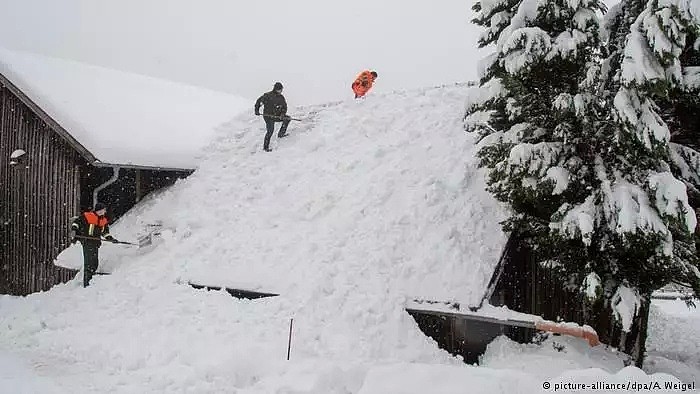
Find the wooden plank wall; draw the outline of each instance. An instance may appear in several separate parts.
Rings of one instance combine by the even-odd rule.
[[[634,322],[630,333],[624,333],[614,317],[611,306],[601,304],[594,307],[587,306],[580,292],[567,288],[553,272],[539,263],[524,242],[515,239],[515,245],[503,259],[504,268],[495,290],[490,300],[491,305],[504,305],[513,310],[537,315],[549,320],[574,322],[592,326],[597,332],[601,341],[620,350],[633,358],[637,366],[641,367],[643,362],[647,320],[649,308],[647,304]],[[517,338],[522,341],[528,341],[528,338]]]
[[[53,266],[52,261],[69,242],[68,227],[72,216],[79,212],[80,166],[82,158],[65,143],[25,105],[4,86],[0,85],[0,294],[23,295],[42,290],[47,290],[54,285],[69,280],[75,273]],[[19,165],[10,165],[10,154],[17,149],[24,149],[27,153]]]

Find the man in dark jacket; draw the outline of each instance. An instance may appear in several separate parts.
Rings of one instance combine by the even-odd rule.
[[[287,102],[282,94],[283,86],[280,82],[276,82],[272,91],[265,93],[256,101],[254,110],[256,116],[260,116],[260,106],[263,105],[263,117],[265,121],[267,130],[264,141],[264,150],[268,152],[271,151],[269,146],[271,138],[274,132],[275,122],[283,122],[278,133],[278,138],[286,137],[286,131],[291,119],[287,114]]]
[[[85,212],[73,221],[71,228],[71,242],[74,243],[79,240],[82,244],[84,257],[83,281],[84,287],[87,287],[92,277],[98,269],[98,251],[101,244],[101,239],[112,242],[119,242],[109,234],[108,220],[106,216],[106,209],[105,205],[101,203],[97,203],[93,210]]]

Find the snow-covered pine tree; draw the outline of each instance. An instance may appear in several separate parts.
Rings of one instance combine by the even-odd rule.
[[[698,136],[696,115],[689,115],[698,109],[698,87],[693,78],[698,69],[692,66],[697,60],[698,33],[700,25],[697,13],[700,9],[697,1],[685,0],[623,0],[620,7],[627,10],[627,16],[612,31],[629,31],[622,47],[614,39],[610,40],[611,58],[615,57],[615,50],[621,47],[619,62],[612,61],[611,75],[618,88],[614,100],[620,131],[617,135],[619,145],[630,147],[636,145],[639,153],[652,161],[639,168],[646,174],[647,188],[654,203],[663,222],[663,227],[657,227],[655,232],[663,237],[663,252],[648,261],[649,270],[641,270],[639,290],[646,293],[661,285],[675,281],[691,286],[700,294],[700,273],[693,234],[697,221],[688,202],[687,186],[699,185],[698,166],[690,167],[694,158],[697,165],[698,154],[688,147],[671,143],[674,133],[679,140],[691,141]]]
[[[694,1],[695,9],[691,8],[691,3],[680,3],[677,11],[670,10],[684,34],[677,37],[666,37],[669,43],[673,43],[681,53],[671,55],[677,58],[682,77],[679,81],[673,81],[667,89],[656,95],[654,99],[658,106],[660,115],[667,125],[671,135],[671,150],[673,173],[685,181],[688,188],[692,207],[700,208],[700,116],[700,49],[700,23],[698,22],[700,10],[700,3]],[[648,45],[656,45],[656,39],[653,44]]]
[[[480,41],[480,46],[495,45],[495,52],[486,58],[479,91],[466,106],[465,127],[481,135],[481,164],[489,168],[489,190],[500,200],[510,204],[515,213],[505,222],[505,228],[522,234],[530,240],[536,257],[561,275],[562,281],[586,292],[591,297],[602,297],[614,307],[625,330],[629,330],[643,297],[681,274],[688,279],[697,269],[693,259],[695,251],[689,240],[695,217],[688,204],[684,185],[668,171],[668,135],[652,101],[632,87],[627,74],[608,70],[616,62],[609,58],[603,63],[598,12],[604,7],[597,0],[486,0],[474,5],[478,15],[474,22],[488,28]],[[636,53],[629,53],[626,37],[618,64]],[[631,6],[626,20],[637,21]],[[610,83],[608,75],[617,75],[618,82]],[[629,36],[622,25],[617,35]]]
[[[479,42],[480,47],[494,46],[496,51],[484,60],[480,89],[467,105],[466,130],[479,132],[481,138],[480,163],[490,169],[489,190],[500,200],[510,204],[515,212],[505,223],[506,230],[514,231],[531,242],[538,258],[558,271],[565,283],[592,284],[597,259],[586,252],[589,248],[594,254],[593,236],[597,220],[595,213],[587,214],[581,206],[585,204],[593,208],[597,203],[591,193],[601,184],[596,177],[596,152],[601,150],[596,123],[598,109],[596,100],[601,39],[597,14],[604,6],[597,0],[485,0],[476,3],[473,9],[478,13],[473,22],[486,28]],[[552,228],[561,226],[562,218],[576,206],[582,213],[578,232],[570,234]]]

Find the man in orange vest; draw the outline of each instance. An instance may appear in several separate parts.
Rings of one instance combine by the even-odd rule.
[[[355,80],[352,85],[352,89],[355,94],[355,99],[364,97],[371,88],[378,75],[375,71],[365,70],[357,76]]]
[[[74,243],[79,240],[82,244],[84,257],[83,282],[84,287],[88,286],[91,279],[97,270],[99,262],[98,257],[98,252],[102,239],[112,242],[119,242],[109,234],[108,220],[106,216],[106,209],[105,205],[101,203],[97,203],[93,210],[87,211],[74,220],[71,226],[71,242]]]

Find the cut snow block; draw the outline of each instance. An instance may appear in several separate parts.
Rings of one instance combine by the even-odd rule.
[[[213,290],[216,291],[222,290],[222,288],[227,292],[233,297],[241,299],[256,299],[270,297],[279,296],[279,294],[259,292],[247,290],[216,286],[210,286],[192,283],[192,282],[187,283],[192,287],[196,289],[205,289],[209,291]]]

